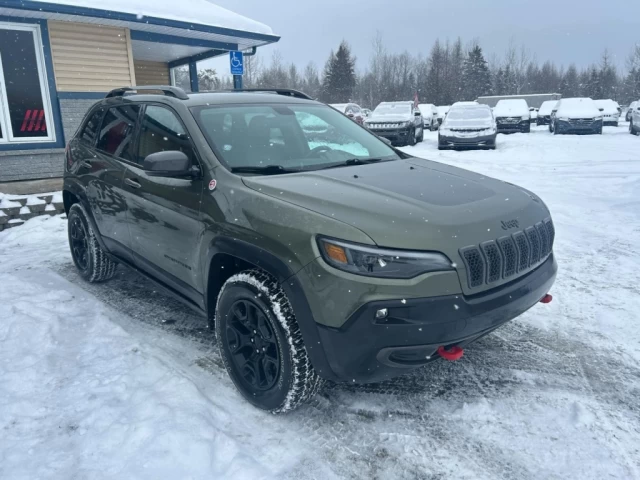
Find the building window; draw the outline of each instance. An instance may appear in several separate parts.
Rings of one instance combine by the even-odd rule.
[[[9,24],[0,22],[0,144],[28,143],[55,141],[51,111],[44,67],[43,51],[39,27],[35,25]]]

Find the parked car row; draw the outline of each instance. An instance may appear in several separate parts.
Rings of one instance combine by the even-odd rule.
[[[424,135],[425,122],[420,109],[411,101],[401,101],[397,102],[383,102],[378,105],[364,124],[372,132],[398,146],[413,145],[423,141]]]

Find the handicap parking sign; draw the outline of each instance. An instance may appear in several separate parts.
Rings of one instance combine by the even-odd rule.
[[[230,69],[232,75],[244,75],[244,70],[243,53],[239,51],[230,51]]]

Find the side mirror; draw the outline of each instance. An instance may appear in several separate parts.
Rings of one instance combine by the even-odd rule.
[[[637,107],[636,110],[639,111],[640,111],[640,107]]]
[[[604,108],[599,108],[599,111],[602,112],[604,111]]]
[[[144,159],[143,168],[148,176],[166,177],[191,176],[194,174],[191,162],[185,153],[178,151],[164,151],[151,154]]]
[[[421,116],[421,112],[417,111],[415,113],[414,111],[414,116],[417,117]]]

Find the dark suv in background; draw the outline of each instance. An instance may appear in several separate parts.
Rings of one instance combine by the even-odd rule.
[[[215,331],[222,359],[232,380],[247,401],[273,413],[293,409],[314,395],[324,379],[354,383],[375,382],[391,378],[440,358],[459,359],[464,347],[540,302],[548,302],[557,267],[553,252],[555,232],[548,208],[537,195],[515,185],[402,153],[337,111],[296,91],[192,93],[173,87],[141,87],[116,89],[91,109],[67,149],[63,193],[72,258],[82,277],[93,283],[113,277],[117,264],[128,265],[204,316]]]

